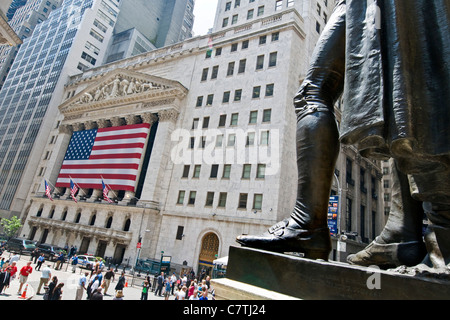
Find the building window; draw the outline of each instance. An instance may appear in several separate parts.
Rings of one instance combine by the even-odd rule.
[[[234,113],[231,115],[231,119],[230,124],[232,126],[237,126],[238,124],[238,118],[239,114],[238,113]]]
[[[206,199],[205,206],[210,207],[214,206],[213,205],[214,197],[214,192],[207,192],[207,193]]]
[[[219,123],[218,127],[224,127],[226,125],[226,121],[227,115],[225,114],[221,115],[220,115],[219,119]]]
[[[277,52],[272,52],[271,54],[270,52],[269,61],[269,67],[275,67],[277,63]]]
[[[176,236],[176,240],[182,240],[182,239],[184,235],[184,226],[178,226]]]
[[[218,171],[219,165],[215,164],[213,165],[212,165],[211,169],[210,178],[217,178],[218,175]]]
[[[206,81],[208,76],[208,72],[209,68],[204,68],[202,72],[201,82],[202,81]]]
[[[249,124],[253,124],[257,123],[257,119],[258,111],[251,111],[250,114],[249,120]]]
[[[221,192],[219,195],[218,207],[226,207],[227,193]]]
[[[246,193],[241,193],[239,196],[239,201],[238,208],[241,209],[245,209],[247,208],[247,204],[248,194]]]
[[[266,166],[265,164],[258,164],[257,169],[257,173],[256,178],[260,179],[264,179],[265,178],[265,174]]]
[[[263,112],[263,117],[262,122],[265,123],[270,122],[271,120],[271,109],[265,109]]]
[[[260,145],[268,145],[269,143],[269,131],[261,131],[260,141]]]
[[[255,194],[254,197],[253,205],[253,209],[257,210],[261,210],[262,209],[262,205],[263,195],[261,194]]]
[[[231,92],[229,91],[225,91],[227,92],[224,92],[223,96],[222,103],[228,103],[230,98]]]
[[[196,107],[201,107],[203,103],[203,96],[199,96],[197,99]]]
[[[237,89],[239,90],[235,90],[235,94],[234,99],[235,102],[241,101],[242,93],[242,89]]]
[[[219,66],[214,66],[212,70],[212,72],[211,79],[216,79],[218,75]]]
[[[253,87],[252,98],[255,99],[259,98],[260,97],[261,87],[259,86],[255,86],[257,87]]]
[[[260,70],[263,69],[264,65],[264,55],[261,55],[257,57],[256,68],[256,70]]]
[[[236,135],[234,134],[230,134],[228,137],[228,141],[227,146],[229,147],[233,147],[235,144],[236,139]]]
[[[277,0],[275,4],[275,11],[279,11],[282,10],[283,4],[283,0]]]
[[[251,164],[244,164],[243,167],[242,179],[250,179],[251,171]]]
[[[229,179],[230,177],[231,169],[231,165],[229,164],[225,164],[227,165],[224,165],[222,178],[225,179]]]
[[[234,74],[234,70],[235,62],[231,62],[228,64],[227,75],[228,76],[232,76]]]
[[[239,64],[238,73],[239,74],[244,73],[245,71],[246,63],[246,59],[242,59],[244,60],[240,60]]]
[[[273,96],[274,92],[274,84],[269,84],[266,86],[266,90],[265,95],[266,97],[270,97]]]
[[[177,204],[182,205],[184,202],[185,195],[185,191],[184,190],[180,190],[178,195]]]
[[[194,205],[195,203],[196,195],[196,191],[190,191],[188,203],[190,205]]]
[[[185,165],[183,171],[182,178],[188,178],[190,169],[190,165]]]
[[[255,137],[255,133],[253,132],[249,132],[247,135],[246,147],[247,146],[252,146],[254,145]]]
[[[194,167],[193,178],[199,178],[200,176],[201,165],[195,165]]]

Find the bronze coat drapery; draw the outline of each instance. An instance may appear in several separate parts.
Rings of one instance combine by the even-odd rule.
[[[346,65],[344,95],[344,112],[341,129],[341,138],[344,143],[358,144],[362,153],[384,152],[400,160],[400,165],[409,173],[420,172],[427,168],[441,167],[446,160],[441,157],[450,155],[450,55],[450,0],[347,0],[346,9]],[[418,160],[414,163],[407,161],[412,154]]]
[[[357,145],[362,155],[369,157],[384,158],[392,157],[396,159],[400,170],[410,175],[412,193],[420,200],[450,203],[450,31],[449,27],[450,13],[450,0],[340,0],[329,22],[320,37],[307,76],[295,98],[297,115],[304,109],[305,101],[315,101],[332,107],[343,91],[343,109],[340,130],[341,142]]]

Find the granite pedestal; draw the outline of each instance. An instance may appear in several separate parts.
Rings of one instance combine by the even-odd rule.
[[[435,300],[450,299],[450,281],[446,279],[440,279],[407,275],[392,271],[388,271],[377,268],[355,266],[343,263],[306,259],[290,255],[274,253],[255,249],[235,247],[230,247],[227,271],[227,279],[259,288],[272,291],[290,297],[309,300],[334,299],[383,300]]]

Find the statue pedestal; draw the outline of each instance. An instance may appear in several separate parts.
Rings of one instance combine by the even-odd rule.
[[[378,269],[355,266],[342,263],[306,259],[294,256],[247,248],[230,247],[227,269],[227,280],[217,280],[216,293],[220,298],[219,290],[223,290],[222,286],[229,280],[229,286],[235,286],[239,283],[270,291],[273,295],[267,295],[267,299],[277,299],[294,298],[312,300],[329,299],[388,300],[394,299],[403,300],[450,299],[450,281],[446,280],[406,275]],[[223,299],[253,299],[251,295],[252,288],[248,287],[248,295],[229,295]],[[254,297],[261,300],[261,295]]]

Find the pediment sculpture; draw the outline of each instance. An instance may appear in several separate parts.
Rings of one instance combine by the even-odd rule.
[[[100,101],[120,97],[124,97],[130,95],[143,93],[152,90],[162,89],[166,89],[168,87],[160,83],[128,76],[123,76],[118,73],[111,82],[107,82],[91,91],[84,92],[77,102],[77,104],[82,104]]]

